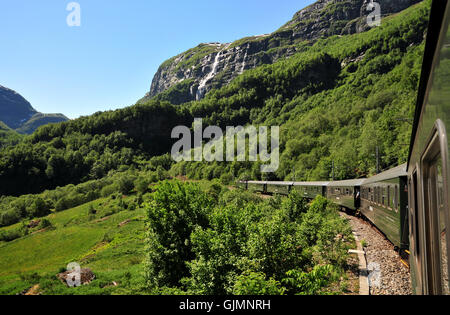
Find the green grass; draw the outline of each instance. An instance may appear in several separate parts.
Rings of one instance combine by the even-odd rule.
[[[144,242],[144,222],[145,210],[139,209],[132,211],[124,210],[117,213],[111,213],[116,201],[109,199],[100,199],[90,203],[62,212],[52,214],[47,217],[55,228],[49,230],[35,233],[8,243],[0,244],[0,294],[15,294],[27,289],[34,285],[39,284],[43,294],[132,294],[143,290],[138,286],[142,281],[142,265]],[[96,276],[96,280],[89,285],[74,289],[66,287],[54,276],[71,262],[78,262],[82,268],[90,268]],[[97,211],[96,215],[89,215],[88,211],[91,204]],[[126,221],[130,222],[119,228],[119,224]],[[124,198],[125,202],[131,198]],[[12,228],[8,227],[0,230]]]

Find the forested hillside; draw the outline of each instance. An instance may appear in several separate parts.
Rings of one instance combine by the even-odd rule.
[[[413,117],[426,37],[431,0],[426,0],[396,14],[383,18],[381,26],[362,32],[346,32],[346,27],[357,27],[361,21],[344,14],[345,24],[328,23],[323,17],[334,2],[337,12],[345,13],[348,3],[360,3],[364,0],[333,1],[321,0],[325,11],[314,11],[314,5],[302,11],[320,18],[318,22],[336,27],[323,35],[315,28],[314,40],[296,41],[296,49],[270,63],[241,68],[243,72],[226,84],[211,86],[197,101],[185,96],[193,81],[177,84],[134,106],[40,127],[30,135],[23,136],[0,121],[0,267],[0,294],[17,294],[33,292],[41,294],[231,294],[242,295],[265,294],[352,294],[359,279],[351,277],[354,267],[349,259],[349,249],[356,247],[349,223],[338,214],[338,207],[320,196],[310,203],[294,190],[289,196],[268,198],[230,187],[237,179],[314,180],[345,179],[367,176],[375,172],[377,150],[382,170],[403,163],[407,158]],[[170,139],[173,128],[181,125],[191,127],[195,118],[203,118],[203,126],[281,126],[281,165],[275,174],[260,174],[260,162],[174,162],[170,154],[172,145],[177,139]],[[96,278],[77,288],[68,288],[56,275],[65,271],[68,262],[76,262],[92,271]],[[35,128],[32,120],[22,128]],[[301,16],[296,15],[293,20],[301,24]],[[298,24],[284,26],[292,31]],[[400,0],[402,4],[418,1]]]
[[[18,143],[19,143],[22,138],[22,136],[10,128],[5,124],[1,121],[0,122],[0,147],[14,145]]]
[[[190,126],[195,117],[204,118],[207,123],[221,126],[245,124],[282,125],[282,158],[280,170],[271,176],[275,179],[294,179],[293,168],[297,180],[329,179],[333,160],[336,167],[336,179],[342,179],[362,176],[373,172],[375,167],[375,152],[378,145],[382,158],[382,169],[405,161],[408,149],[407,145],[410,134],[408,119],[412,118],[422,58],[430,1],[425,1],[383,21],[382,26],[365,33],[321,39],[311,47],[305,46],[303,51],[288,59],[247,71],[223,88],[210,91],[203,100],[175,106],[165,101],[154,100],[121,110],[96,114],[73,121],[43,127],[18,145],[1,149],[0,161],[0,180],[9,185],[1,185],[0,194],[22,194],[103,177],[111,170],[123,165],[136,165],[153,156],[169,152],[172,142],[170,135],[172,128],[178,125]],[[236,178],[244,176],[256,179],[260,177],[257,163],[208,164],[182,163],[174,167],[173,173],[186,174],[193,178],[206,178],[219,177],[224,174]]]
[[[0,121],[10,128],[15,130],[19,133],[24,134],[31,134],[40,126],[52,123],[62,122],[68,120],[68,118],[61,114],[43,114],[36,111],[26,99],[15,91],[0,85]]]
[[[293,18],[277,30],[269,34],[246,37],[230,43],[203,43],[189,50],[167,60],[161,65],[153,79],[149,93],[142,99],[144,101],[170,89],[170,93],[164,93],[163,98],[174,104],[178,104],[192,100],[200,100],[213,88],[219,88],[225,86],[244,71],[266,64],[272,64],[279,60],[284,59],[304,50],[306,46],[312,46],[318,39],[338,35],[347,35],[364,32],[370,30],[367,20],[367,15],[372,11],[368,7],[372,1],[366,0],[319,0],[296,13]],[[383,18],[397,13],[422,0],[378,0]]]

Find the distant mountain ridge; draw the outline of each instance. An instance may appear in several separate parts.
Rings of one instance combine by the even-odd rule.
[[[50,123],[56,123],[70,120],[62,114],[43,114],[34,109],[30,103],[23,97],[15,91],[0,85],[0,121],[10,128],[22,134],[31,134],[40,126]]]
[[[264,64],[271,64],[282,58],[286,58],[304,50],[306,46],[311,45],[322,37],[329,37],[335,35],[347,35],[366,31],[371,28],[367,25],[367,17],[370,12],[367,7],[371,0],[320,0],[296,13],[292,20],[273,33],[244,38],[228,44],[214,43],[203,43],[164,62],[158,70],[153,79],[149,93],[138,102],[144,102],[158,95],[160,99],[169,101],[174,104],[179,104],[194,100],[202,99],[209,90],[222,87],[246,70],[255,68]],[[385,16],[397,13],[423,0],[377,0],[381,7],[382,15]]]

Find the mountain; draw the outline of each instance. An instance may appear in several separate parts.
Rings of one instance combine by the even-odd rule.
[[[0,120],[4,122],[7,126],[13,129],[19,128],[22,124],[31,118],[37,112],[26,99],[16,92],[0,85]]]
[[[63,122],[68,120],[68,118],[62,114],[51,114],[35,113],[29,120],[24,123],[18,128],[17,127],[16,131],[22,134],[31,134],[37,129],[41,126],[46,125],[52,123],[56,123]]]
[[[15,91],[0,85],[0,120],[10,128],[24,134],[31,134],[39,127],[46,124],[66,121],[69,119],[61,114],[42,114],[35,110],[27,100]]]
[[[142,103],[119,110],[104,112],[61,123],[45,125],[16,145],[0,148],[0,195],[17,195],[33,193],[102,178],[117,171],[140,169],[157,170],[160,166],[174,176],[186,176],[191,179],[211,179],[223,176],[233,179],[242,178],[280,180],[329,180],[333,164],[335,179],[346,179],[367,176],[375,171],[374,153],[378,151],[381,157],[379,166],[383,169],[406,162],[408,155],[408,144],[412,126],[407,122],[414,114],[431,2],[426,0],[397,13],[383,18],[381,25],[366,32],[318,38],[314,43],[306,40],[302,50],[293,55],[282,56],[275,62],[248,69],[225,85],[212,89],[200,100],[177,105],[166,100],[181,91],[178,85]],[[223,130],[228,126],[252,125],[257,126],[280,126],[280,166],[276,173],[261,175],[259,163],[188,162],[174,163],[170,156],[172,146],[177,140],[171,137],[173,128],[180,126],[191,126],[196,117],[203,118],[203,126],[220,126]]]
[[[271,64],[282,58],[286,58],[304,50],[315,43],[319,39],[335,35],[340,36],[363,32],[371,29],[367,24],[367,16],[370,12],[367,7],[371,0],[321,0],[296,13],[292,20],[273,33],[249,37],[228,44],[214,43],[203,43],[164,62],[159,68],[153,79],[149,93],[138,102],[143,102],[164,92],[159,98],[177,104],[202,99],[211,88],[219,88],[227,84],[244,71],[265,64]],[[382,14],[384,17],[401,11],[422,0],[377,0],[381,7]]]

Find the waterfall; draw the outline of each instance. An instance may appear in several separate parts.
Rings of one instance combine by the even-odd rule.
[[[240,74],[242,74],[244,72],[246,64],[246,60],[248,55],[248,49],[247,49],[244,56],[243,60],[242,69],[241,67]]]
[[[204,95],[206,92],[206,85],[217,73],[217,68],[220,61],[220,58],[223,54],[224,50],[228,48],[229,46],[228,44],[224,49],[219,51],[216,56],[211,70],[200,82],[199,85],[196,95],[196,100],[200,100]]]

